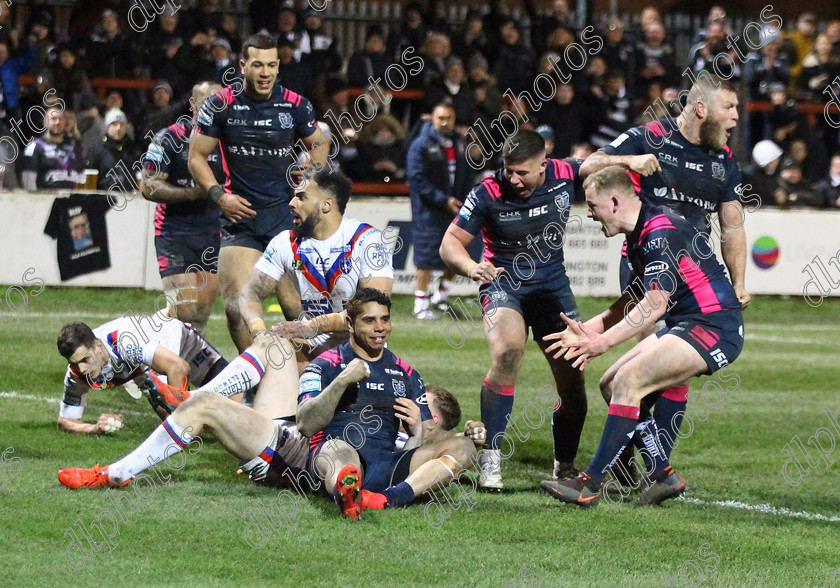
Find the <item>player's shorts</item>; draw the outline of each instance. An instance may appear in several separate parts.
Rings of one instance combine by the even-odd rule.
[[[263,252],[274,237],[281,232],[293,228],[290,211],[287,203],[267,208],[255,209],[257,213],[255,218],[233,223],[222,217],[222,228],[221,247],[234,246],[251,248]]]
[[[168,350],[180,349],[179,356],[189,364],[190,368],[189,381],[195,386],[201,386],[217,375],[228,363],[223,357],[205,338],[189,325],[169,321],[163,323],[161,341]],[[177,386],[177,381],[170,384]]]
[[[548,286],[529,287],[527,283],[521,282],[518,290],[510,289],[508,280],[502,279],[484,284],[479,288],[479,299],[485,314],[491,317],[495,308],[510,308],[518,312],[523,318],[526,324],[526,329],[530,327],[534,340],[539,342],[546,335],[565,330],[566,325],[560,316],[561,311],[571,319],[579,319],[579,313],[569,284],[555,288]]]
[[[266,445],[266,449],[258,456],[241,466],[243,473],[248,475],[251,480],[257,483],[275,487],[294,487],[307,491],[317,490],[320,486],[319,481],[304,471],[307,461],[309,445],[309,440],[299,432],[295,423],[281,419],[275,419],[273,433],[271,438]],[[308,484],[308,488],[300,486]]]
[[[167,235],[155,236],[155,246],[160,276],[164,277],[198,271],[216,272],[220,240],[219,231],[202,235],[185,235],[181,236]]]
[[[448,223],[442,227],[426,226],[420,231],[415,230],[413,235],[414,257],[414,261],[415,267],[419,269],[440,270],[447,269],[439,254],[439,249],[446,231],[448,227]]]
[[[675,335],[687,342],[701,355],[708,367],[707,376],[731,363],[738,357],[743,347],[744,339],[744,326],[742,313],[740,309],[715,312],[701,317],[683,320],[673,323],[666,318],[666,327],[656,333],[657,338],[667,334]]]
[[[363,473],[362,487],[373,492],[380,492],[403,481],[409,476],[410,464],[415,449],[401,452],[375,451],[358,451]],[[307,470],[313,475],[317,475],[316,459],[321,470],[329,472],[330,466],[324,463],[326,456],[319,460],[319,454],[327,440],[310,452]]]

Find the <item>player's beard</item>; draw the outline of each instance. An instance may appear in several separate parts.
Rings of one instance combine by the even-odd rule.
[[[319,210],[314,210],[305,220],[302,218],[300,224],[294,229],[296,235],[303,239],[314,237],[314,230],[321,219],[321,214]]]
[[[707,117],[701,124],[699,131],[699,137],[701,145],[714,150],[721,150],[726,144],[727,138],[722,125],[716,120],[711,117]]]

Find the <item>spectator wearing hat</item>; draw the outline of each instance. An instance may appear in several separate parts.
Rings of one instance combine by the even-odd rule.
[[[214,65],[215,72],[212,78],[223,86],[229,86],[237,73],[237,69],[236,65],[231,58],[232,54],[232,50],[230,42],[224,37],[218,37],[211,43],[211,55]]]
[[[379,114],[369,123],[362,128],[357,146],[358,152],[357,163],[354,177],[354,170],[348,170],[353,178],[361,181],[372,181],[379,182],[402,181],[405,177],[405,130],[396,118],[389,114]]]
[[[466,126],[473,124],[473,99],[472,94],[465,82],[465,75],[463,62],[459,57],[451,56],[446,60],[446,67],[443,78],[433,83],[427,88],[423,112],[430,113],[437,104],[446,101],[452,105],[456,114],[456,124]]]
[[[426,39],[427,31],[426,25],[423,19],[423,12],[419,3],[412,1],[405,5],[403,12],[403,20],[395,26],[391,27],[387,40],[387,52],[392,62],[400,63],[402,55],[406,49],[413,48],[415,56]]]
[[[391,62],[385,50],[384,37],[381,26],[373,25],[368,28],[363,48],[355,52],[350,58],[347,69],[347,78],[350,86],[365,87],[369,86],[368,78],[379,79],[384,79],[385,71]]]
[[[85,69],[89,76],[94,77],[126,78],[134,76],[135,68],[139,63],[136,57],[137,53],[129,39],[121,32],[117,12],[111,9],[106,9],[101,14],[100,22],[88,39],[85,51]]]
[[[279,64],[277,82],[288,89],[304,96],[310,96],[313,82],[312,74],[312,70],[304,64],[295,60],[295,51],[293,43],[285,37],[280,37],[277,44]]]
[[[484,28],[482,16],[478,10],[469,10],[466,16],[462,32],[453,39],[454,48],[453,53],[458,55],[466,62],[470,60],[473,56],[477,54],[485,56],[489,54],[489,41]]]
[[[493,66],[498,85],[503,94],[508,88],[517,93],[527,89],[531,89],[531,82],[533,78],[533,57],[529,48],[522,41],[520,31],[514,19],[508,19],[499,27],[501,40],[498,55]]]
[[[782,161],[779,174],[778,186],[773,194],[776,205],[782,208],[815,207],[822,207],[825,199],[821,193],[813,189],[804,176],[801,164],[791,157],[785,157]]]
[[[52,79],[57,95],[65,102],[67,106],[75,110],[79,108],[81,95],[91,91],[91,85],[82,65],[79,61],[75,48],[69,44],[63,44],[58,51],[58,58],[52,68]]]
[[[555,143],[555,134],[552,128],[549,125],[543,124],[536,127],[536,132],[542,137],[545,142],[546,157],[555,157],[554,153]]]
[[[342,57],[338,49],[338,43],[333,37],[325,33],[323,26],[323,20],[320,13],[309,6],[302,14],[303,28],[300,39],[301,62],[312,71],[324,75],[339,72],[343,65]]]
[[[97,144],[105,133],[105,128],[104,119],[100,113],[99,108],[99,102],[95,94],[91,93],[86,93],[81,96],[79,109],[77,115],[77,126],[81,136],[82,152],[87,153],[91,147]]]
[[[756,143],[752,151],[752,162],[744,168],[743,183],[747,192],[758,194],[763,202],[771,202],[778,187],[778,177],[779,165],[783,156],[783,150],[774,142],[770,140],[763,140]]]
[[[87,154],[87,167],[98,170],[97,190],[107,190],[116,184],[114,189],[126,192],[136,189],[135,171],[131,167],[137,160],[137,154],[127,136],[127,119],[125,113],[121,110],[113,108],[106,112],[104,123],[106,130],[100,142],[89,150]]]
[[[814,185],[814,189],[821,193],[826,207],[835,209],[840,208],[840,151],[832,156],[827,174],[823,179]]]
[[[136,139],[138,146],[145,147],[150,139],[158,130],[174,123],[178,117],[186,111],[188,106],[187,98],[174,102],[174,94],[172,86],[165,80],[159,80],[153,87],[151,91],[151,102],[145,108],[142,114]]]
[[[171,80],[178,86],[181,75],[174,63],[179,50],[187,50],[185,38],[179,28],[180,16],[179,12],[173,12],[168,6],[161,15],[156,18],[143,43],[143,60],[145,65],[149,67],[152,78],[163,78]]]

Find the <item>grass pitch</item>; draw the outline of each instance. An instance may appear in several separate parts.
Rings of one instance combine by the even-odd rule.
[[[527,441],[516,440],[513,456],[502,465],[508,494],[476,494],[474,507],[454,509],[438,528],[427,524],[423,500],[409,509],[365,513],[360,524],[341,519],[333,503],[317,496],[300,503],[291,532],[282,526],[254,550],[246,541],[247,510],[278,495],[234,474],[237,464],[204,432],[204,446],[180,472],[160,471],[173,475],[132,512],[124,499],[118,534],[96,552],[83,540],[89,555],[80,571],[69,568],[65,553],[74,537],[69,530],[78,520],[98,543],[102,539],[93,522],[116,506],[103,491],[68,491],[56,481],[59,468],[111,463],[133,449],[159,422],[145,400],[134,401],[119,388],[89,394],[88,422],[103,411],[125,413],[127,427],[114,437],[86,437],[60,433],[55,426],[65,365],[55,348],[56,331],[66,322],[83,319],[94,326],[130,311],[148,312],[157,295],[139,290],[73,289],[50,288],[29,301],[29,307],[0,330],[0,451],[9,447],[0,481],[0,524],[3,548],[4,585],[99,585],[116,581],[126,585],[417,586],[830,586],[840,567],[840,466],[808,444],[813,467],[794,449],[807,474],[796,488],[782,477],[783,449],[796,434],[804,445],[823,426],[822,446],[840,446],[840,437],[821,410],[838,411],[840,304],[831,299],[815,310],[799,299],[758,298],[746,313],[747,339],[744,351],[730,369],[741,382],[721,397],[710,395],[689,405],[692,433],[678,444],[672,462],[696,491],[661,508],[638,509],[627,504],[584,511],[557,502],[538,490],[539,481],[550,475],[552,448],[549,418],[538,428],[519,425]],[[446,321],[418,322],[410,318],[410,298],[396,297],[391,349],[419,370],[426,382],[445,385],[459,396],[466,419],[479,417],[479,386],[488,364],[485,342],[478,331],[456,351],[443,340]],[[594,361],[587,371],[589,411],[577,464],[585,467],[597,446],[607,413],[596,380],[629,344]],[[552,380],[539,350],[530,343],[517,387],[514,416],[530,401],[540,404],[537,392]],[[234,354],[218,304],[207,337],[230,359]],[[580,299],[583,317],[604,309],[606,300]],[[705,378],[692,381],[692,398],[701,390]],[[109,533],[113,525],[105,515],[101,525]]]

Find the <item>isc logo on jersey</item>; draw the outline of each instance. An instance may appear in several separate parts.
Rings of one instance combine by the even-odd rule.
[[[534,217],[549,213],[548,212],[548,205],[544,205],[536,208],[529,209],[528,217]]]

